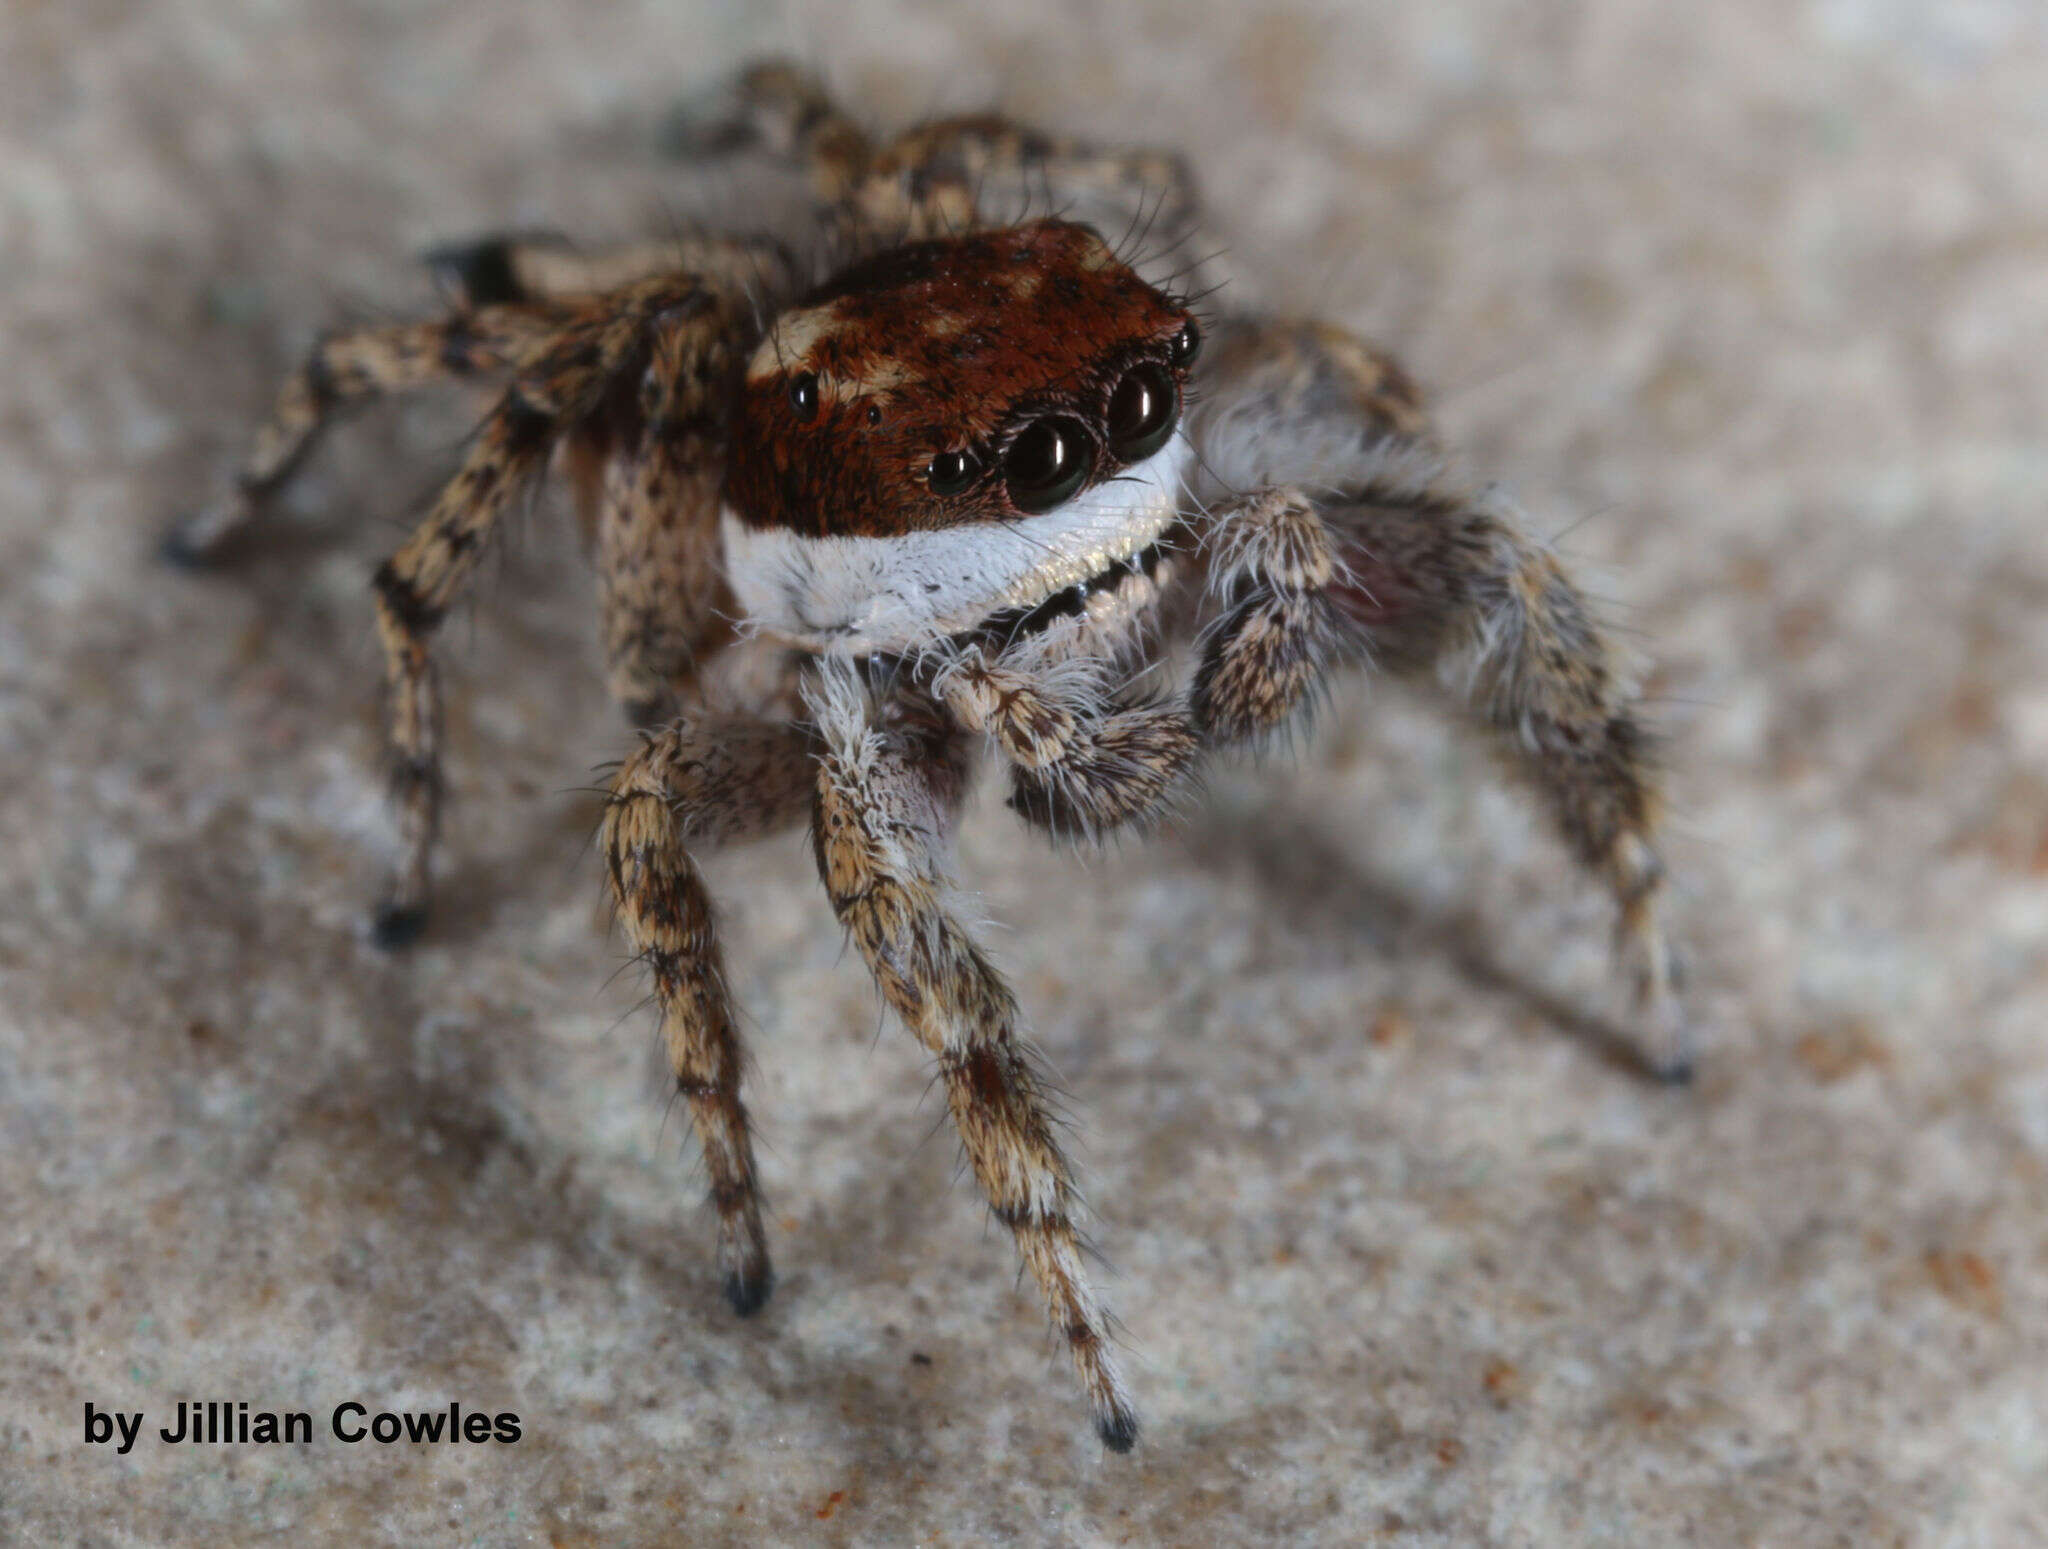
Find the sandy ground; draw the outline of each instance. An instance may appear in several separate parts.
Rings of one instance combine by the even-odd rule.
[[[1235,6],[765,7],[708,17],[684,5],[22,0],[0,31],[0,1540],[52,1545],[198,1542],[2017,1545],[2048,1540],[2048,657],[2048,22],[2024,0]],[[1064,1076],[1149,1431],[1128,1460],[1100,1452],[1002,1241],[959,1178],[925,1063],[845,957],[798,840],[715,861],[753,1040],[780,1291],[749,1325],[718,1302],[695,1166],[662,1099],[651,1028],[597,911],[587,771],[626,742],[598,686],[589,581],[556,505],[541,506],[448,636],[454,809],[434,935],[396,961],[366,943],[362,912],[386,858],[365,576],[448,467],[473,403],[372,411],[338,435],[240,565],[195,579],[150,562],[159,525],[216,485],[277,376],[322,325],[429,303],[411,254],[433,240],[517,223],[627,236],[721,197],[657,149],[669,105],[761,48],[794,49],[881,125],[991,102],[1058,127],[1182,146],[1200,168],[1245,295],[1328,314],[1400,348],[1475,465],[1512,483],[1634,635],[1673,741],[1676,905],[1706,1057],[1689,1092],[1646,1084],[1603,1030],[1605,908],[1483,754],[1419,701],[1358,683],[1298,760],[1229,769],[1176,835],[1087,861],[1046,853],[984,800],[960,846],[1040,1039]],[[86,1446],[85,1404],[167,1420],[181,1398],[313,1413],[309,1447]],[[343,1402],[518,1412],[516,1446],[342,1445],[325,1418]]]

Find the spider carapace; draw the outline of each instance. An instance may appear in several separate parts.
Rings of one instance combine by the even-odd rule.
[[[1191,304],[1149,273],[1197,227],[1196,199],[1175,157],[1091,148],[986,117],[941,120],[877,147],[800,71],[766,64],[740,77],[719,141],[747,138],[806,167],[818,208],[816,245],[716,235],[592,254],[546,239],[494,238],[432,254],[454,304],[439,320],[328,335],[285,385],[230,497],[175,530],[170,551],[198,560],[258,513],[338,408],[365,398],[452,378],[504,383],[463,463],[416,532],[375,574],[373,603],[388,675],[403,858],[373,929],[396,946],[423,928],[441,791],[437,684],[429,643],[517,494],[552,465],[564,473],[593,546],[610,689],[647,730],[610,782],[600,840],[613,903],[656,993],[667,1051],[708,1170],[724,1293],[743,1315],[763,1305],[772,1282],[741,1080],[744,1052],[695,850],[807,825],[829,901],[889,1005],[932,1055],[975,1178],[1038,1283],[1108,1447],[1129,1450],[1138,1424],[1076,1236],[1077,1198],[1011,994],[952,901],[950,834],[979,762],[1006,765],[1011,807],[1047,835],[1088,841],[1168,812],[1210,751],[1263,740],[1296,720],[1332,673],[1367,669],[1426,677],[1495,732],[1620,909],[1619,937],[1652,1061],[1681,1075],[1687,1058],[1658,917],[1657,780],[1632,687],[1581,593],[1502,495],[1464,480],[1438,450],[1412,382],[1386,355],[1332,326]]]

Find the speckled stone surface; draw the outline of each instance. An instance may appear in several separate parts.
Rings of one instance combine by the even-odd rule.
[[[0,1539],[8,1543],[2022,1545],[2048,1536],[2048,23],[2025,0],[1366,5],[748,7],[77,0],[9,6],[0,31]],[[349,424],[237,566],[196,579],[150,562],[159,524],[215,486],[278,374],[322,325],[429,302],[409,255],[433,240],[518,223],[624,237],[718,196],[655,149],[669,104],[764,46],[807,55],[880,124],[989,103],[1088,134],[1176,143],[1194,157],[1247,292],[1336,317],[1401,349],[1474,465],[1511,483],[1636,636],[1673,742],[1677,908],[1706,1055],[1692,1091],[1646,1085],[1602,1030],[1605,909],[1482,753],[1418,700],[1356,683],[1301,758],[1218,773],[1210,802],[1170,838],[1086,860],[1044,852],[984,800],[960,840],[999,951],[1067,1088],[1148,1433],[1130,1459],[1102,1455],[1003,1241],[956,1173],[926,1065],[843,952],[797,839],[713,861],[754,1046],[779,1293],[746,1325],[718,1301],[698,1180],[662,1095],[650,1024],[598,911],[588,771],[627,741],[599,690],[589,581],[557,504],[540,504],[447,635],[454,804],[436,928],[409,957],[379,956],[362,922],[386,856],[365,577],[447,468],[475,407],[441,397]],[[314,1413],[309,1447],[85,1446],[83,1405],[148,1413],[208,1397]],[[325,1417],[344,1403],[517,1411],[516,1446],[342,1445]]]

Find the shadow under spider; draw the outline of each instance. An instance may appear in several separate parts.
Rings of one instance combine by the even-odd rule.
[[[1268,806],[1251,822],[1236,822],[1219,809],[1211,809],[1182,828],[1180,842],[1207,868],[1248,878],[1258,889],[1262,906],[1292,934],[1354,950],[1364,943],[1387,958],[1415,947],[1446,960],[1473,986],[1515,1001],[1576,1040],[1608,1068],[1661,1085],[1666,1084],[1632,1032],[1498,957],[1487,945],[1487,933],[1472,910],[1433,911],[1392,879],[1356,867],[1325,827],[1285,809]]]

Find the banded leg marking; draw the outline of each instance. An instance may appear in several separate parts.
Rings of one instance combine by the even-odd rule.
[[[748,1316],[764,1304],[773,1288],[748,1116],[739,1092],[746,1056],[726,982],[710,896],[687,846],[693,840],[715,843],[762,835],[801,822],[811,807],[810,741],[791,724],[730,718],[677,723],[650,739],[622,766],[612,785],[600,833],[611,897],[629,942],[651,971],[670,1065],[704,1158],[717,1225],[717,1259],[723,1292],[737,1313]]]
[[[328,335],[317,342],[302,366],[285,380],[238,473],[232,493],[175,525],[164,541],[165,556],[179,563],[201,564],[259,515],[265,504],[302,464],[323,431],[341,409],[373,397],[409,391],[444,379],[463,379],[516,367],[563,325],[559,312],[526,306],[492,306],[433,321],[366,328]]]
[[[891,1007],[939,1063],[950,1114],[993,1213],[1009,1228],[1066,1344],[1090,1403],[1099,1436],[1112,1451],[1127,1452],[1137,1439],[1137,1417],[1110,1347],[1106,1315],[1086,1276],[1073,1214],[1078,1202],[1069,1167],[1060,1151],[1031,1053],[1017,1034],[1012,994],[948,906],[944,852],[955,796],[952,783],[911,740],[887,737],[867,719],[850,680],[841,680],[820,717],[825,745],[818,772],[813,835],[819,869],[835,910]]]

